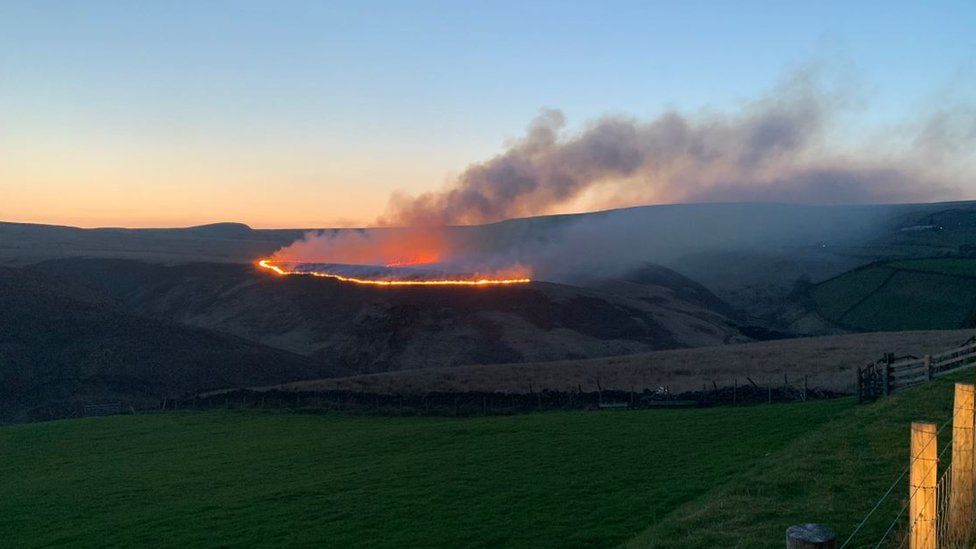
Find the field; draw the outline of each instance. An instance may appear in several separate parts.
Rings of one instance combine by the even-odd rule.
[[[838,531],[840,543],[845,541],[876,503],[882,503],[851,541],[849,547],[866,548],[885,547],[901,547],[902,535],[907,527],[903,516],[885,539],[885,532],[899,514],[908,494],[908,479],[897,480],[908,464],[909,425],[913,421],[932,421],[942,426],[951,415],[952,385],[955,381],[972,381],[972,371],[961,374],[931,382],[872,404],[851,407],[837,420],[811,429],[807,435],[794,440],[783,450],[772,453],[760,465],[736,476],[704,497],[698,498],[681,507],[628,542],[627,547],[782,547],[782,539],[770,537],[782,533],[777,527],[811,521],[830,525]],[[945,429],[938,439],[939,450],[951,444],[951,429]],[[882,501],[881,496],[892,486],[893,492]]]
[[[819,312],[831,322],[850,329],[870,331],[899,330],[952,329],[973,326],[976,307],[976,258],[932,258],[894,261],[869,265],[849,272],[819,284],[814,292],[814,298]]]
[[[432,368],[290,383],[279,387],[294,390],[346,390],[385,393],[423,394],[431,391],[460,392],[466,391],[522,393],[547,389],[562,391],[597,391],[597,381],[602,388],[626,391],[667,386],[674,392],[701,390],[703,385],[731,386],[734,378],[744,385],[748,377],[761,385],[782,385],[785,374],[794,386],[802,385],[805,375],[810,387],[820,387],[842,392],[853,392],[853,370],[892,352],[898,356],[932,354],[958,346],[973,335],[972,330],[885,332],[841,335],[758,342],[691,349],[679,349],[601,358],[517,364],[474,365],[449,368]]]
[[[71,420],[0,428],[0,478],[6,496],[0,500],[0,529],[8,546],[297,546],[384,547],[427,546],[602,547],[627,543],[639,547],[781,547],[784,527],[800,521],[821,521],[848,533],[905,464],[908,421],[924,417],[943,418],[948,414],[950,383],[942,379],[875,404],[858,406],[850,399],[754,407],[597,413],[573,412],[468,419],[359,417],[280,412],[212,411]],[[881,519],[868,525],[865,539],[878,537],[897,510],[886,506]]]

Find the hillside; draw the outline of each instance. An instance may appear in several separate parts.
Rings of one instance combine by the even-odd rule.
[[[545,283],[508,287],[462,288],[376,288],[311,277],[280,277],[248,265],[212,264],[163,265],[121,260],[78,259],[45,262],[34,269],[76,281],[110,294],[136,314],[161,316],[179,323],[212,329],[362,373],[490,362],[517,362],[612,355],[657,349],[714,344],[744,339],[731,320],[710,309],[718,300],[689,281],[676,290],[653,283],[631,283],[628,293]]]
[[[600,212],[515,219],[487,225],[444,228],[446,236],[484,254],[513,255],[530,260],[541,259],[537,266],[538,279],[578,286],[587,284],[590,276],[616,279],[647,263],[663,266],[699,283],[738,312],[746,323],[789,334],[824,335],[837,331],[807,307],[792,298],[798,281],[821,281],[874,261],[967,253],[976,232],[976,202],[853,206],[818,206],[787,204],[692,204],[647,206]],[[229,223],[177,229],[90,229],[0,222],[0,264],[27,265],[47,260],[84,257],[130,259],[167,264],[202,262],[249,264],[302,237],[307,231],[254,229],[241,224]],[[326,229],[325,234],[339,235],[358,229]],[[382,228],[365,231],[379,233],[398,229]]]
[[[823,282],[814,289],[813,296],[819,312],[830,321],[849,329],[871,331],[885,330],[950,329],[976,326],[976,259],[959,257],[953,258],[938,258],[901,260],[874,263]]]
[[[129,405],[158,405],[161,398],[218,388],[337,375],[341,370],[292,354],[210,331],[134,314],[123,309],[98,291],[72,281],[20,269],[0,268],[0,385],[0,422],[74,415],[81,404],[123,400]]]
[[[516,364],[471,365],[452,368],[434,368],[296,382],[277,387],[296,391],[336,389],[384,393],[422,394],[433,391],[454,392],[493,392],[526,393],[531,390],[596,391],[598,382],[603,389],[638,391],[668,386],[673,392],[698,391],[705,385],[731,386],[735,378],[742,387],[752,380],[763,386],[780,386],[786,375],[793,386],[801,386],[805,377],[810,387],[820,387],[842,392],[852,392],[854,369],[877,360],[890,351],[897,356],[935,353],[958,346],[973,335],[972,329],[941,331],[885,332],[802,338],[685,349],[677,349],[602,358]]]
[[[277,249],[301,237],[304,231],[296,230],[258,231],[239,223],[225,223],[185,228],[144,229],[108,228],[85,229],[63,226],[0,222],[0,264],[24,265],[50,259],[72,257],[134,258],[150,261],[167,262],[204,261],[225,262],[241,262],[268,255]]]
[[[190,546],[271,544],[280,547],[335,545],[346,547],[463,546],[555,547],[628,545],[634,547],[675,548],[723,547],[780,548],[787,525],[817,521],[835,527],[844,539],[905,467],[910,421],[925,417],[941,422],[951,413],[951,380],[940,379],[873,404],[858,406],[850,399],[750,407],[605,413],[567,412],[462,419],[357,417],[333,414],[244,411],[187,412],[50,422],[0,428],[0,476],[8,492],[0,501],[0,528],[10,546]],[[874,546],[897,513],[908,486],[905,479],[860,533],[854,546]]]

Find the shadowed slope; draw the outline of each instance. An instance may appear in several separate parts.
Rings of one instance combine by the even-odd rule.
[[[163,316],[182,323],[213,329],[364,372],[495,362],[517,362],[602,356],[659,349],[722,343],[742,339],[731,320],[708,308],[709,300],[682,298],[681,290],[655,284],[632,284],[627,293],[616,289],[590,289],[542,282],[510,287],[446,288],[428,287],[371,287],[306,276],[278,276],[252,266],[209,264],[165,266],[130,261],[77,259],[47,262],[36,268],[72,279],[110,293],[135,312]]]
[[[303,357],[206,330],[133,314],[122,309],[96,290],[65,280],[22,269],[0,268],[0,376],[0,420],[19,420],[61,416],[72,413],[77,404],[108,400],[121,400],[138,405],[158,402],[159,398],[214,388],[243,386],[275,380],[296,380],[335,375],[338,371]]]

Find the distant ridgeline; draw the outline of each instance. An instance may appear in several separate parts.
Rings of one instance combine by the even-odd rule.
[[[813,294],[818,312],[826,319],[846,329],[869,331],[966,328],[976,326],[976,257],[959,257],[924,258],[873,263],[825,281],[815,287]]]

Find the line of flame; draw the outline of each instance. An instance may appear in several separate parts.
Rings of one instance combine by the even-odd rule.
[[[343,276],[338,274],[313,271],[289,271],[273,264],[269,260],[265,259],[257,262],[259,267],[272,271],[279,275],[303,275],[330,278],[340,281],[366,285],[387,286],[477,286],[522,284],[531,282],[531,278],[493,279],[486,278],[467,280],[455,280],[451,279],[439,280],[399,280],[363,279]]]

